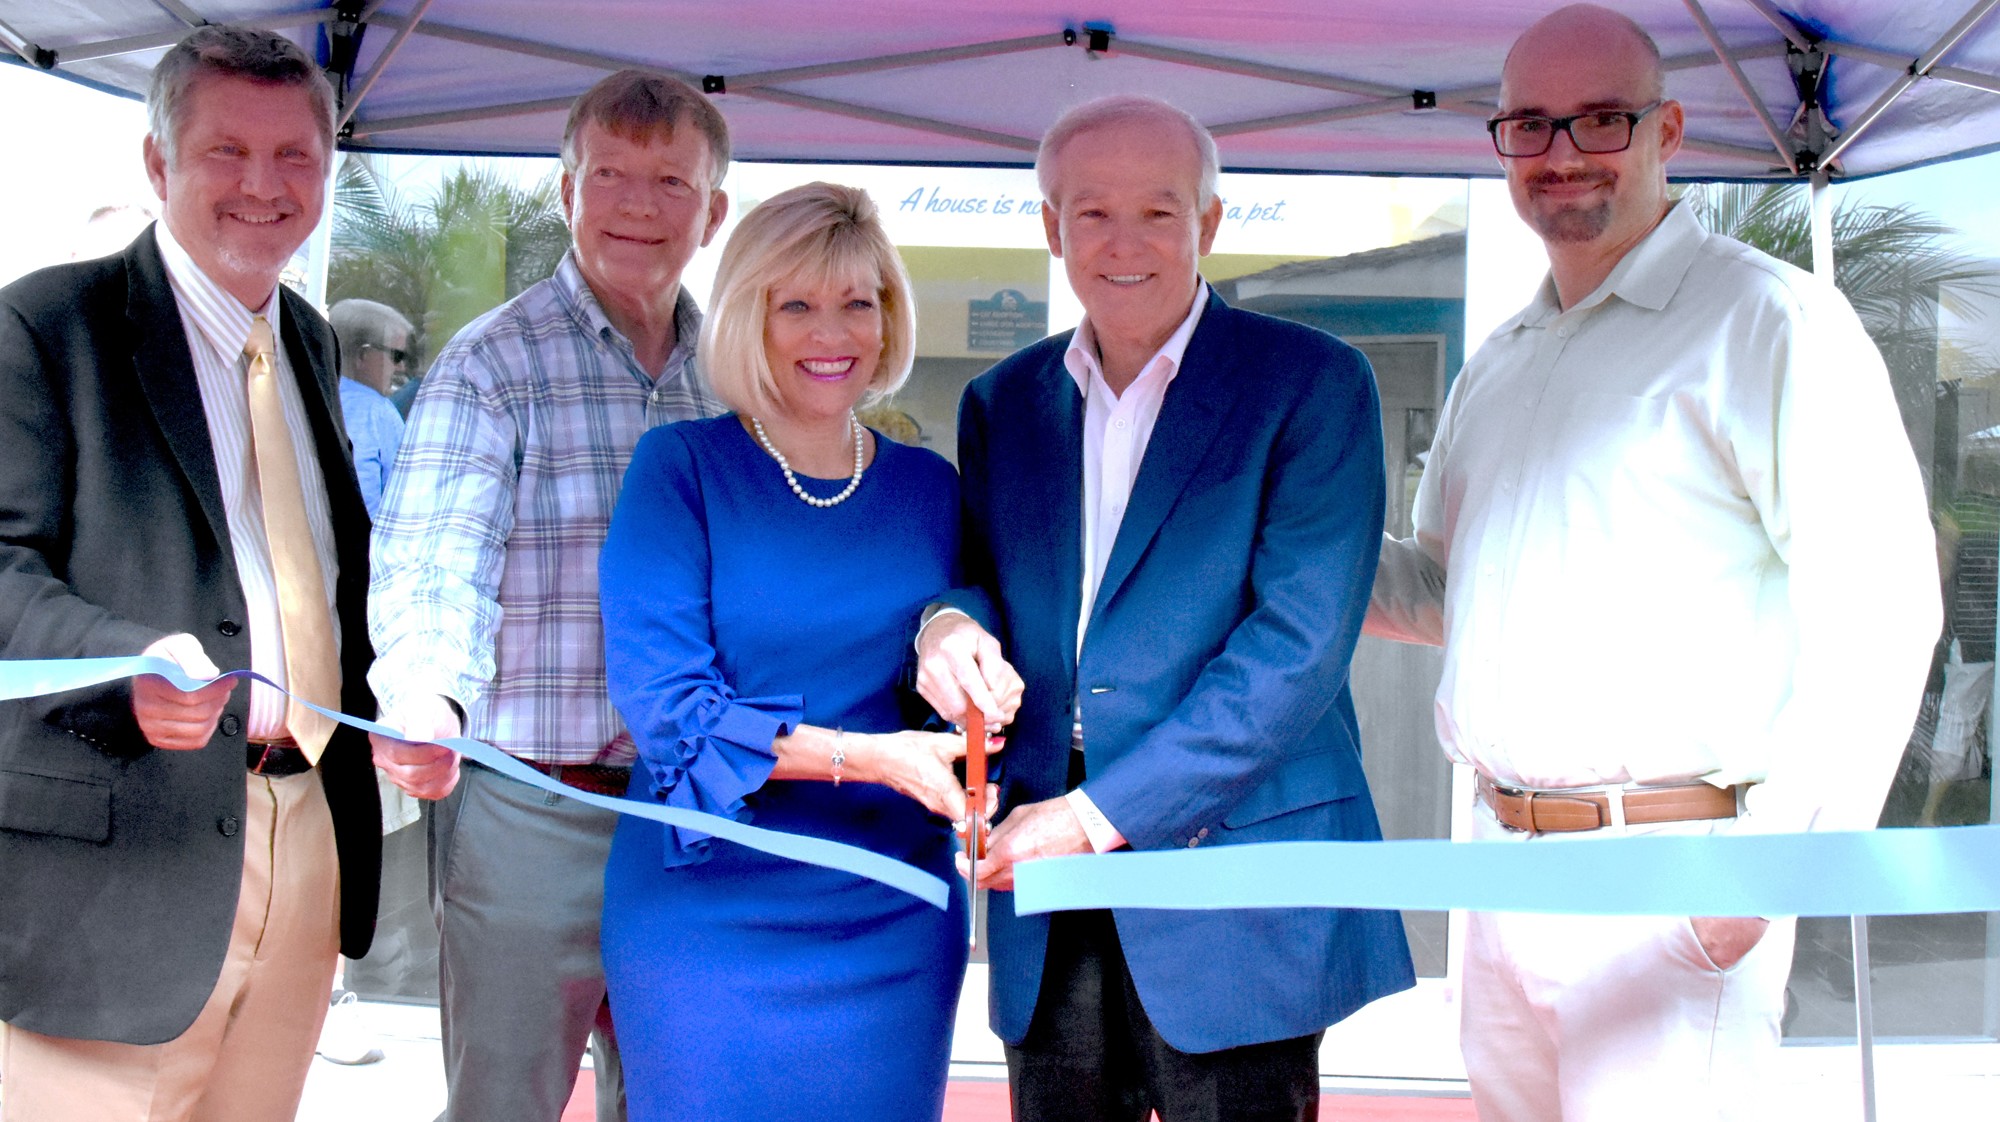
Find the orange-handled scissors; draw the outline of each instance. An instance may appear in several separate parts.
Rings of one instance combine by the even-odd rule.
[[[987,783],[987,740],[983,713],[975,707],[968,705],[964,723],[966,742],[966,789],[967,829],[965,837],[965,851],[968,862],[973,868],[986,853],[985,790]],[[983,896],[975,882],[971,885],[971,918],[969,945],[976,948],[981,925]]]

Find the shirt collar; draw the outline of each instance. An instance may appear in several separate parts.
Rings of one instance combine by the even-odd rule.
[[[1567,311],[1573,312],[1594,306],[1615,296],[1626,303],[1656,311],[1664,309],[1676,293],[1708,235],[1689,206],[1676,201],[1652,231],[1627,253],[1595,290]],[[1547,276],[1527,306],[1499,328],[1503,333],[1524,326],[1545,324],[1565,312],[1559,305],[1552,275]]]
[[[633,350],[631,342],[609,319],[581,272],[573,248],[564,254],[551,279],[573,317],[589,335],[604,341],[616,340],[627,353]],[[676,341],[661,377],[665,379],[684,369],[692,358],[702,323],[700,308],[683,285],[677,293],[675,309]]]
[[[275,337],[281,337],[282,323],[276,285],[260,309],[249,309],[203,271],[162,220],[154,224],[156,240],[170,282],[185,317],[217,353],[230,359],[243,354],[255,315],[264,315],[270,320]]]
[[[343,392],[364,393],[371,396],[389,400],[389,395],[383,394],[373,386],[351,376],[343,375],[339,383]]]
[[[1174,332],[1141,370],[1142,374],[1163,358],[1168,362],[1168,380],[1172,378],[1183,361],[1186,349],[1207,305],[1209,289],[1204,279],[1199,282],[1189,312]],[[1096,342],[1091,324],[1087,316],[1075,331],[1064,357],[1065,366],[1085,398],[1089,396],[1092,377],[1099,369]]]

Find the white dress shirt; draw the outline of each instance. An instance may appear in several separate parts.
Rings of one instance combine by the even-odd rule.
[[[1435,722],[1447,754],[1504,783],[1543,788],[1703,779],[1720,786],[1753,781],[1739,831],[1872,828],[1911,726],[1940,618],[1939,589],[1924,491],[1883,363],[1846,300],[1828,283],[1700,227],[1687,206],[1676,206],[1589,297],[1562,311],[1552,283],[1484,343],[1452,388],[1417,496],[1414,539],[1386,543],[1367,631],[1446,647]]]
[[[1191,309],[1179,326],[1121,394],[1109,386],[1098,358],[1094,331],[1087,317],[1076,330],[1063,360],[1075,382],[1084,401],[1083,452],[1082,582],[1077,637],[1079,659],[1095,598],[1164,400],[1207,303],[1208,286],[1198,283]],[[1121,847],[1125,840],[1080,787],[1066,796],[1098,853]],[[1074,745],[1080,751],[1084,734],[1079,718],[1073,729]]]
[[[1080,617],[1076,628],[1079,658],[1093,604],[1167,391],[1178,372],[1184,353],[1206,305],[1207,285],[1198,284],[1194,302],[1185,319],[1121,394],[1109,386],[1098,358],[1094,331],[1087,317],[1073,335],[1063,360],[1084,401],[1083,444],[1083,555]]]
[[[261,309],[249,309],[206,275],[162,222],[156,224],[157,240],[185,330],[217,468],[236,572],[245,597],[252,670],[281,685],[287,682],[278,598],[257,476],[252,463],[244,349],[255,315],[265,315],[278,339],[282,340],[281,304],[275,287]],[[284,347],[280,344],[274,357],[280,401],[292,434],[308,520],[324,578],[329,612],[333,612],[338,569],[329,504],[310,422]],[[254,740],[278,739],[287,734],[285,697],[265,685],[252,682],[247,735]],[[342,640],[334,628],[336,646]]]

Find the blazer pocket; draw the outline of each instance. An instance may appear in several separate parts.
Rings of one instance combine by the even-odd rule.
[[[1350,796],[1358,790],[1357,778],[1347,773],[1359,770],[1347,765],[1343,756],[1332,750],[1286,760],[1276,772],[1224,817],[1223,825],[1233,830],[1297,810]]]
[[[111,823],[111,783],[102,779],[17,769],[0,769],[0,829],[61,837],[99,844],[108,841]]]

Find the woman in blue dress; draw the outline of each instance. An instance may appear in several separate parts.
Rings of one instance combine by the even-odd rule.
[[[816,1119],[826,1122],[935,1122],[941,1113],[952,1024],[967,957],[966,900],[951,859],[964,796],[950,769],[964,747],[958,736],[911,731],[922,705],[900,686],[918,613],[957,578],[958,480],[944,459],[865,430],[853,410],[899,386],[911,366],[915,328],[908,278],[864,191],[818,183],[782,193],[747,214],[725,249],[700,347],[702,371],[734,415],[653,429],[638,444],[601,558],[610,691],[640,750],[629,795],[864,847],[929,870],[955,886],[949,912],[864,878],[763,855],[701,834],[627,817],[618,828],[607,868],[603,952],[633,1122]],[[1003,693],[1010,718],[1018,683]]]

